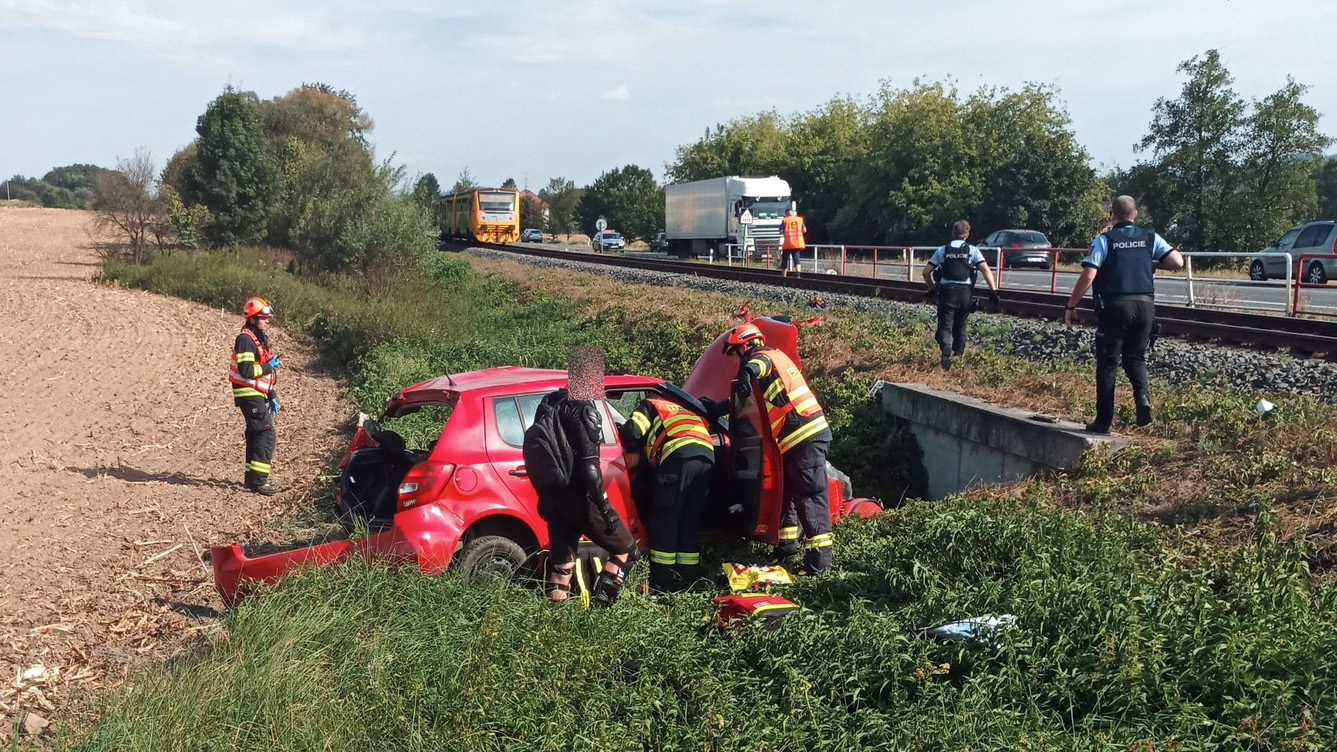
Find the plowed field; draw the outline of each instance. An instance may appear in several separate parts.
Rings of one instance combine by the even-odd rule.
[[[89,234],[90,213],[0,206],[0,296],[7,321],[0,331],[4,378],[0,396],[0,514],[0,648],[8,678],[0,684],[0,739],[29,710],[54,720],[84,691],[121,682],[131,661],[142,656],[162,657],[182,648],[192,633],[214,628],[219,601],[199,555],[211,544],[234,540],[309,500],[305,491],[343,441],[334,428],[349,412],[336,381],[310,369],[314,358],[276,326],[275,349],[284,359],[278,382],[284,408],[279,417],[275,479],[284,490],[271,500],[246,492],[240,485],[243,472],[242,421],[225,379],[227,359],[240,322],[238,314],[144,292],[94,283],[100,265]]]

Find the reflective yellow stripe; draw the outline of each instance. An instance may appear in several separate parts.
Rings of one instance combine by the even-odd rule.
[[[783,384],[781,380],[775,378],[766,389],[764,393],[767,399],[773,403],[783,392]]]
[[[685,446],[692,445],[699,445],[714,452],[714,446],[712,442],[693,436],[692,436],[667,441],[661,451],[660,458],[660,462],[666,459],[679,449]]]
[[[665,552],[652,549],[650,555],[651,562],[656,564],[671,565],[675,563],[677,556],[676,552]]]
[[[236,361],[238,364],[248,362],[255,362],[257,356],[252,352],[238,352],[236,355]]]
[[[667,419],[662,421],[664,428],[670,428],[682,423],[692,423],[703,426],[701,419],[693,413],[685,413],[671,416]]]
[[[757,364],[758,368],[758,379],[763,378],[772,372],[772,367],[769,359],[765,357],[758,355],[748,361],[748,365]]]
[[[780,528],[779,533],[779,540],[798,540],[800,533],[800,528],[797,526],[789,526]]]
[[[650,420],[641,411],[635,411],[631,417],[631,421],[641,430],[643,435],[650,430]]]
[[[234,398],[242,398],[253,397],[266,398],[267,395],[255,389],[248,387],[244,387],[234,386],[233,391]]]
[[[829,426],[824,415],[820,414],[810,419],[810,421],[782,439],[778,443],[779,449],[783,454],[805,440],[819,433]]]
[[[253,378],[258,378],[264,375],[263,365],[256,363],[252,365],[253,369]]]
[[[257,472],[264,474],[269,474],[272,468],[271,464],[258,461],[248,461],[246,464],[246,470]]]
[[[830,547],[833,543],[833,533],[823,533],[814,536],[805,543],[808,548],[813,548]]]
[[[676,564],[694,565],[699,564],[700,553],[677,552]]]

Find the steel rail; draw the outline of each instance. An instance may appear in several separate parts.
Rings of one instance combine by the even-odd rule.
[[[469,243],[460,247],[482,247],[522,255],[597,264],[612,267],[631,268],[828,293],[836,293],[908,302],[923,302],[924,286],[916,282],[827,274],[818,274],[784,277],[776,270],[753,267],[723,266],[695,262],[630,256],[611,256],[579,251],[565,251],[548,248],[487,243]],[[1337,360],[1337,322],[1156,304],[1156,317],[1163,335],[1188,339],[1271,349],[1284,348],[1306,355],[1321,355]],[[1068,295],[1029,291],[1003,290],[999,292],[1000,313],[1062,321]],[[1081,320],[1092,324],[1094,314],[1088,297],[1081,306]]]

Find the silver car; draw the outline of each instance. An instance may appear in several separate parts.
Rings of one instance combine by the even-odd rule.
[[[1286,271],[1286,256],[1291,258],[1292,275],[1298,275],[1304,282],[1322,284],[1333,278],[1337,278],[1337,221],[1321,220],[1307,223],[1290,229],[1275,243],[1261,251],[1250,263],[1250,279],[1261,281],[1271,278],[1284,278]]]

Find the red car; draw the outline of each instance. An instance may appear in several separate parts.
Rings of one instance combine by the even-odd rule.
[[[537,513],[537,498],[524,470],[521,440],[544,394],[566,385],[566,371],[507,366],[438,377],[406,388],[388,400],[382,422],[400,418],[430,407],[449,414],[438,438],[423,450],[406,447],[400,435],[369,419],[360,426],[343,460],[337,510],[349,530],[363,523],[372,531],[361,537],[257,557],[247,557],[237,544],[211,549],[216,585],[228,604],[248,591],[247,582],[272,582],[300,564],[332,564],[353,555],[413,563],[426,573],[440,573],[448,567],[463,568],[468,575],[490,572],[509,577],[531,574],[548,544],[546,525]],[[711,428],[719,450],[716,477],[702,532],[776,543],[783,489],[778,450],[760,420],[755,400],[727,419],[734,429],[727,431],[723,419]],[[604,441],[601,462],[608,495],[644,549],[648,549],[646,533],[631,497],[630,483],[616,428],[649,392],[687,395],[656,377],[608,375],[602,412]],[[684,388],[688,395],[727,399],[738,368],[737,358],[723,354],[722,334],[698,360]],[[875,501],[853,497],[847,478],[831,467],[831,510],[837,520],[853,514],[865,516],[882,511]],[[784,350],[798,363],[796,327],[786,319],[752,318],[772,345]]]

